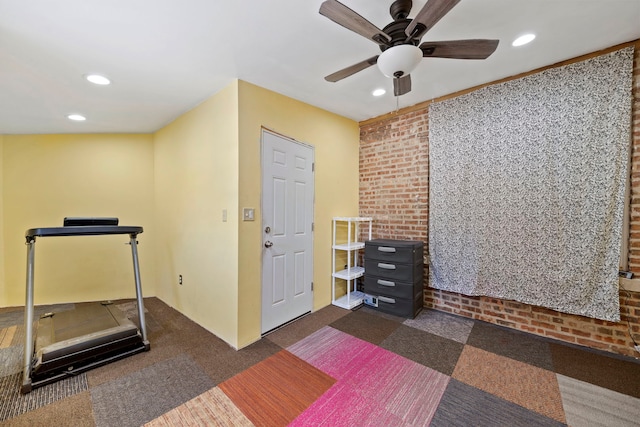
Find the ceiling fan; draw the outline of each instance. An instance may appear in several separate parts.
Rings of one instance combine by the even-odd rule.
[[[395,96],[403,95],[411,91],[411,81],[410,72],[414,70],[423,57],[433,57],[463,59],[487,59],[496,49],[500,40],[476,39],[428,42],[420,43],[422,37],[461,0],[429,0],[413,19],[408,18],[412,5],[412,0],[395,0],[390,7],[390,13],[393,21],[381,30],[353,10],[336,0],[326,0],[321,5],[319,13],[346,28],[378,44],[382,53],[326,76],[325,81],[336,82],[376,64],[385,76],[393,78]]]

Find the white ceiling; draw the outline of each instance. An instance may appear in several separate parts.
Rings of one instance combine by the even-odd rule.
[[[154,132],[238,78],[358,121],[394,111],[398,100],[400,108],[636,39],[640,39],[640,0],[463,0],[423,37],[423,41],[481,38],[501,39],[497,51],[485,61],[426,58],[412,74],[413,91],[395,100],[391,82],[374,66],[334,84],[325,81],[323,76],[380,53],[376,44],[338,25],[317,13],[323,0],[107,0],[0,0],[0,134],[136,132]],[[392,21],[387,9],[393,1],[345,0],[341,1],[380,28]],[[111,78],[114,84],[101,88],[82,79],[86,73],[101,73]],[[537,38],[529,45],[515,49],[510,42],[525,32],[536,32]],[[78,112],[88,117],[85,122],[70,122],[65,116]],[[372,89],[386,87],[387,94],[378,98],[371,97]],[[411,17],[425,4],[425,0],[415,0]]]

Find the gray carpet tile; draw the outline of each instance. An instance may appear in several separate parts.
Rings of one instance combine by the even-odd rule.
[[[14,310],[16,311],[4,312],[0,314],[0,328],[4,329],[10,327],[10,326],[21,325],[24,323],[24,310]]]
[[[166,360],[172,359],[184,353],[184,349],[174,344],[165,345],[161,340],[151,340],[151,350],[147,352],[142,352],[91,370],[87,371],[87,376],[90,387],[94,387],[134,373],[135,372]]]
[[[466,344],[516,360],[536,366],[543,369],[553,370],[553,366],[551,354],[548,341],[542,338],[529,334],[499,326],[489,324],[478,320],[474,325]]]
[[[467,342],[468,337],[474,325],[474,320],[465,318],[434,310],[424,309],[413,319],[408,319],[403,322],[404,325],[419,329],[439,336],[459,342],[463,344]]]
[[[12,307],[0,307],[0,317],[5,314],[13,312],[23,312],[24,310],[25,309],[21,306],[14,306]]]
[[[244,348],[239,350],[235,350],[221,340],[214,337],[217,341],[216,343],[202,342],[195,346],[190,347],[187,351],[217,385],[226,380],[282,350],[280,346],[266,339],[263,339]]]
[[[555,372],[559,374],[635,397],[640,399],[640,360],[611,355],[561,344],[549,343]]]
[[[285,348],[310,335],[323,327],[348,314],[350,311],[331,305],[330,305],[301,318],[267,335],[266,338],[283,348]]]
[[[364,309],[360,309],[352,312],[331,323],[329,326],[371,343],[378,345],[402,324],[397,321],[390,319],[375,312],[370,312]]]
[[[91,395],[96,425],[108,427],[113,426],[139,426],[182,404],[215,386],[213,382],[197,364],[189,356],[181,355],[175,358],[158,363],[131,374],[103,384],[91,389]]]
[[[520,406],[453,379],[451,379],[437,409],[431,424],[432,427],[496,427],[500,426],[519,427],[553,427],[566,425]]]
[[[176,319],[183,317],[178,311],[172,308],[157,298],[153,297],[145,298],[144,301],[145,307],[162,326],[166,326]]]
[[[11,326],[24,324],[24,308],[18,309],[12,308],[10,309],[6,309],[0,312],[0,328],[5,328]],[[70,310],[74,308],[75,304],[57,304],[55,305],[43,305],[34,307],[34,319],[36,320],[43,314],[49,312],[58,312]]]
[[[17,346],[24,347],[24,341],[25,333],[24,324],[13,326],[9,328],[3,330],[7,331],[11,330],[13,333],[13,337],[10,343],[9,341],[3,340],[5,344],[12,346]],[[8,338],[8,335],[5,335],[5,338]]]
[[[170,317],[165,319],[156,315],[151,315],[159,324],[163,333],[171,334],[174,341],[179,344],[191,344],[208,340],[213,336],[211,333],[199,325],[184,316],[176,317]],[[220,340],[216,336],[215,340]]]
[[[459,357],[464,347],[464,344],[407,326],[401,325],[386,338],[379,346],[383,348],[447,375],[451,375],[453,372]]]
[[[0,420],[6,420],[82,392],[88,390],[86,375],[82,374],[64,379],[57,382],[34,389],[29,393],[24,395],[19,392],[22,384],[22,372],[0,378]]]
[[[90,393],[85,391],[25,413],[4,422],[0,422],[0,425],[11,427],[50,427],[54,426],[59,427],[67,426],[72,427],[94,427],[95,425],[91,403]]]
[[[571,427],[592,426],[623,427],[640,426],[640,399],[629,396],[558,374],[558,380],[567,422]]]
[[[0,349],[0,377],[3,377],[21,372],[23,368],[23,358],[24,350],[22,346],[11,346],[11,347]]]

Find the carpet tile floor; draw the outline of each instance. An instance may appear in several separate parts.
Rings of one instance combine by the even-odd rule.
[[[452,376],[459,381],[546,416],[561,422],[565,421],[558,384],[554,373],[522,362],[469,346],[465,346],[454,371]],[[481,365],[485,369],[478,369]]]
[[[627,426],[640,424],[640,406],[637,399],[605,388],[600,387],[558,374],[558,381],[561,392],[567,423],[572,426],[589,425],[608,426],[606,425]]]
[[[464,345],[456,341],[451,340],[403,325],[400,325],[379,345],[384,348],[423,365],[436,370],[446,375],[451,375],[463,350]]]
[[[447,384],[449,377],[382,348],[327,326],[287,349],[322,370],[326,370],[337,379],[336,385],[300,415],[291,425],[425,425],[431,420]]]
[[[424,310],[414,319],[408,319],[402,323],[407,326],[437,335],[460,343],[465,344],[474,326],[474,320],[464,318],[433,310]]]
[[[222,383],[219,387],[230,399],[256,426],[287,425],[325,393],[337,380],[305,362],[286,350],[283,350]]]
[[[155,427],[182,426],[473,426],[485,427],[500,426],[640,426],[640,360],[572,346],[477,321],[425,309],[413,320],[381,314],[366,306],[352,311],[330,306],[288,324],[239,352],[154,297],[145,301],[151,350],[38,389],[27,395],[19,395],[23,341],[22,312],[15,309],[0,309],[0,426],[144,426]],[[118,304],[135,321],[138,314],[130,300]],[[41,312],[72,309],[73,304],[38,308]]]

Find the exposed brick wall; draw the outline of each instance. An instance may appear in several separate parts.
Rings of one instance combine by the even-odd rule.
[[[629,253],[629,269],[640,276],[640,47],[640,43],[637,43],[634,58],[633,102],[632,109],[632,138],[631,199]]]
[[[373,238],[382,238],[421,240],[425,242],[425,252],[428,253],[428,106],[421,109],[383,117],[378,120],[363,122],[360,128],[360,215],[374,217]],[[480,320],[571,343],[630,356],[640,356],[635,352],[629,333],[629,323],[636,339],[640,338],[640,293],[620,291],[621,322],[610,322],[557,312],[552,310],[511,301],[485,297],[472,297],[434,289],[428,287],[428,272],[425,266],[425,307]],[[634,67],[634,81],[632,175],[629,268],[640,277],[640,49],[636,48]]]
[[[372,227],[373,233],[377,238],[427,240],[428,216],[428,118],[424,110],[419,112],[406,114],[378,123],[374,126],[361,128],[360,161],[360,183],[359,202],[360,216],[372,216],[375,220]]]

